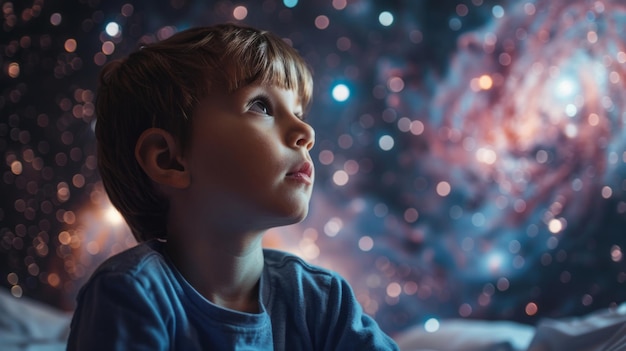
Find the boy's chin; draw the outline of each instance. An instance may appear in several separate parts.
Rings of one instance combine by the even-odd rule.
[[[301,222],[307,217],[308,213],[308,207],[307,209],[302,211],[299,213],[290,214],[290,215],[285,217],[281,220],[280,220],[276,223],[275,227],[279,227],[297,224]]]

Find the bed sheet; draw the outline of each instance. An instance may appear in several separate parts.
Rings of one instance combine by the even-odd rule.
[[[5,289],[0,289],[0,349],[4,351],[59,351],[64,350],[68,334],[71,314],[63,312],[39,302],[28,298],[17,298],[13,296]]]
[[[403,351],[626,351],[626,303],[615,308],[599,310],[586,316],[557,319],[544,319],[535,326],[531,326],[505,321],[458,320],[454,319],[441,321],[439,329],[434,332],[427,332],[423,326],[416,326],[394,337]]]
[[[438,330],[428,333],[422,325],[414,326],[399,334],[394,336],[402,351],[626,351],[626,303],[615,308],[599,310],[587,316],[558,319],[545,319],[536,326],[530,326],[508,321],[489,321],[458,319],[441,320]],[[26,298],[15,298],[4,289],[0,289],[0,348],[4,351],[64,351],[72,313],[63,312],[34,300]]]

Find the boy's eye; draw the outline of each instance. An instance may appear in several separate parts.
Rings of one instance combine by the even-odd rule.
[[[267,102],[261,99],[255,99],[250,105],[249,110],[255,112],[268,115],[270,114],[270,110]]]

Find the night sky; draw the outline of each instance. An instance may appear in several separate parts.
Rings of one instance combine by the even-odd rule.
[[[77,291],[100,261],[136,243],[116,211],[110,206],[96,170],[94,97],[98,72],[105,63],[128,54],[144,42],[153,42],[189,27],[227,22],[241,23],[276,32],[299,51],[314,71],[315,95],[308,119],[316,130],[316,144],[311,153],[316,165],[316,184],[309,217],[301,224],[268,231],[264,244],[293,252],[313,263],[336,270],[348,279],[366,311],[390,334],[433,319],[456,318],[507,320],[535,324],[539,319],[581,315],[626,301],[626,125],[626,5],[621,1],[439,1],[305,0],[223,1],[85,1],[2,1],[0,108],[0,283],[16,297],[30,297],[71,312]]]

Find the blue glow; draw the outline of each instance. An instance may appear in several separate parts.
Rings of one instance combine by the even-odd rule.
[[[350,89],[344,84],[337,84],[332,90],[332,95],[335,100],[339,102],[342,102],[347,100],[350,96]]]
[[[106,33],[110,36],[112,37],[116,37],[120,35],[121,33],[120,27],[118,23],[114,22],[110,22],[106,25],[105,29]]]
[[[435,318],[429,318],[424,324],[424,328],[427,332],[432,333],[437,332],[435,331],[439,330],[440,325],[439,321]]]
[[[505,12],[503,7],[499,5],[497,5],[492,8],[492,13],[495,18],[501,18],[504,16]]]
[[[502,270],[505,258],[505,255],[502,253],[497,251],[488,254],[484,257],[487,270],[491,272],[499,272]]]
[[[573,79],[569,78],[561,78],[559,82],[557,84],[557,90],[556,92],[558,97],[565,98],[572,97],[577,91],[577,84]]]
[[[450,29],[451,29],[454,31],[460,30],[462,26],[462,23],[460,19],[455,17],[453,18],[451,18],[448,23]]]
[[[393,23],[394,19],[393,15],[389,12],[388,11],[384,11],[379,14],[379,22],[384,26],[389,26]]]
[[[383,135],[379,140],[379,146],[382,150],[387,151],[391,150],[393,147],[395,142],[394,141],[393,137],[392,137],[388,135]]]
[[[283,0],[284,5],[289,8],[293,8],[294,7],[298,4],[298,0]]]

